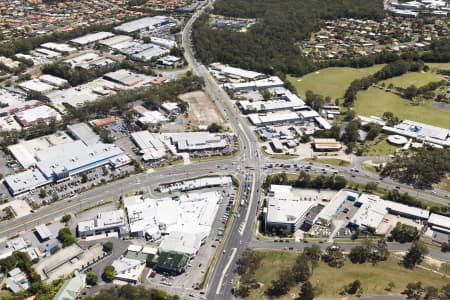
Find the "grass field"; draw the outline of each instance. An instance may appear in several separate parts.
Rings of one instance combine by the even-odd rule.
[[[436,73],[430,72],[411,72],[405,74],[401,76],[394,77],[384,81],[382,81],[378,84],[385,83],[386,87],[387,86],[392,83],[395,87],[406,88],[411,85],[414,85],[418,87],[428,84],[430,82],[435,82],[443,79],[442,75]]]
[[[448,283],[448,279],[429,271],[417,268],[410,270],[398,265],[399,259],[392,257],[376,266],[368,264],[353,264],[347,260],[343,268],[339,269],[333,269],[322,263],[314,271],[313,275],[310,280],[313,285],[321,288],[322,294],[316,299],[335,299],[345,297],[339,295],[339,291],[346,285],[357,279],[361,280],[363,292],[363,296],[376,295],[385,295],[389,294],[385,289],[390,281],[394,282],[395,286],[390,294],[400,294],[409,282],[415,282],[420,280],[424,286],[432,285],[439,288]],[[264,258],[260,268],[256,271],[255,276],[257,281],[263,283],[263,287],[257,290],[254,290],[248,299],[254,300],[259,299],[269,299],[265,296],[264,292],[270,285],[271,280],[275,280],[282,266],[291,266],[295,259],[297,253],[290,251],[264,251]],[[276,299],[294,299],[298,292],[298,287],[294,287],[288,295]]]
[[[396,149],[400,148],[398,147],[397,147],[387,142],[386,137],[385,135],[381,135],[378,137],[373,141],[367,141],[365,144],[366,148],[367,146],[367,151],[364,152],[364,155],[373,156],[381,156],[395,154]]]
[[[384,65],[377,65],[367,68],[360,68],[360,69],[345,67],[341,67],[325,68],[313,73],[308,74],[302,77],[296,77],[288,76],[288,80],[295,86],[300,97],[305,97],[306,90],[310,90],[318,94],[331,97],[332,99],[341,98],[344,96],[345,91],[353,80],[359,78],[370,75],[381,69]]]
[[[339,166],[349,166],[350,164],[350,162],[348,161],[335,158],[318,158],[314,159],[306,159],[306,161],[310,161],[319,163],[332,165]]]
[[[407,119],[450,129],[450,110],[446,110],[433,108],[430,102],[425,103],[417,106],[412,105],[409,101],[389,92],[372,87],[365,91],[362,91],[358,93],[354,108],[357,114],[367,116],[373,115],[376,116],[381,116],[384,112],[389,111],[401,119]]]
[[[437,183],[437,186],[438,188],[446,191],[450,192],[450,178],[446,178],[442,180],[441,181],[438,185]]]
[[[426,63],[430,68],[435,69],[450,70],[450,63]]]

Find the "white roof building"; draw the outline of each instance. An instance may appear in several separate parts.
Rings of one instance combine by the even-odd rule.
[[[81,46],[85,45],[114,36],[114,34],[110,32],[96,32],[98,33],[93,33],[87,34],[83,36],[70,40],[70,42]]]
[[[302,120],[299,115],[295,112],[289,111],[283,111],[279,112],[263,114],[249,114],[248,117],[252,124],[256,126],[268,125],[272,125],[288,123],[292,124],[298,122]]]
[[[271,77],[259,80],[239,83],[226,83],[224,86],[228,89],[233,91],[250,90],[266,89],[271,88],[283,87],[284,83],[280,78],[276,76]]]
[[[37,168],[32,170],[28,170],[15,174],[6,176],[4,181],[9,190],[13,196],[22,193],[32,190],[45,185],[52,182],[44,176]]]
[[[146,17],[135,20],[121,24],[121,25],[115,27],[114,29],[118,31],[122,31],[128,33],[130,33],[143,30],[150,30],[156,27],[169,23],[170,21],[169,17],[165,16],[155,16],[151,17]]]
[[[217,134],[206,132],[191,132],[171,133],[167,133],[163,134],[171,139],[172,144],[176,146],[179,152],[192,151],[208,150],[221,149],[227,147],[228,143],[224,135]]]
[[[17,113],[16,118],[23,127],[27,127],[40,123],[47,122],[51,120],[60,120],[61,116],[58,112],[49,106],[42,105],[37,107],[22,111]]]
[[[95,144],[99,142],[100,141],[100,137],[93,131],[91,127],[85,123],[77,123],[72,125],[68,125],[67,128],[68,132],[75,138],[82,141],[87,146]]]
[[[317,219],[319,220],[321,219],[327,222],[331,222],[331,221],[337,213],[342,206],[346,200],[352,199],[354,200],[358,198],[359,197],[359,193],[349,190],[342,189],[335,195],[319,214],[318,213]]]
[[[110,38],[105,39],[100,41],[99,44],[106,46],[111,47],[117,44],[128,42],[132,41],[133,39],[132,37],[125,35],[117,35]]]
[[[48,227],[44,224],[41,224],[35,227],[36,231],[37,232],[39,236],[42,241],[46,240],[52,237],[52,234]]]
[[[151,43],[152,43],[159,46],[170,49],[177,46],[177,44],[175,41],[167,39],[156,37],[151,37]]]
[[[55,86],[52,85],[44,82],[38,79],[30,79],[32,80],[25,81],[17,85],[21,88],[26,91],[29,91],[42,93],[46,93],[50,91],[55,89]]]
[[[114,230],[121,231],[126,223],[124,210],[120,209],[118,210],[111,211],[105,212],[101,212],[96,215],[93,219],[85,221],[79,222],[77,228],[79,236],[93,235],[107,231]]]
[[[393,127],[387,126],[383,126],[382,130],[396,134],[402,135],[411,138],[413,138],[426,143],[434,144],[445,147],[450,147],[450,129],[442,128],[409,120],[405,120],[397,125]]]
[[[135,284],[139,282],[141,274],[145,267],[144,263],[139,260],[123,257],[114,260],[112,264],[115,270],[115,279]]]
[[[187,232],[171,232],[168,236],[163,239],[160,245],[159,250],[161,252],[167,252],[172,251],[186,254],[191,257],[195,256],[201,246],[203,237],[200,235]]]
[[[62,78],[55,76],[47,74],[45,74],[41,76],[40,75],[39,79],[41,82],[49,84],[56,87],[62,87],[66,85],[68,85],[68,81]]]
[[[450,233],[450,217],[448,217],[433,213],[432,212],[428,219],[428,223],[431,228],[436,230],[438,231],[442,231],[448,233]]]
[[[103,76],[103,78],[120,84],[124,86],[133,87],[137,87],[145,85],[152,83],[153,77],[147,75],[135,73],[129,70],[123,69],[121,69],[116,71],[108,73]]]
[[[76,48],[69,46],[68,44],[62,43],[46,42],[48,43],[41,44],[40,47],[45,48],[51,50],[57,51],[63,53],[71,53],[76,51]]]
[[[242,69],[229,66],[218,63],[214,63],[210,65],[211,69],[219,72],[220,75],[224,75],[233,77],[240,78],[247,80],[255,80],[266,77],[266,75],[261,73],[256,72]]]
[[[162,158],[165,156],[166,148],[162,141],[160,139],[160,134],[151,133],[147,131],[140,131],[138,132],[134,132],[130,135],[132,139],[140,149],[141,154],[143,154],[143,158],[145,161],[150,160],[157,160]]]

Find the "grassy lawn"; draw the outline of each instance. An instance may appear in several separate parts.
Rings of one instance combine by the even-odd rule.
[[[446,70],[450,70],[450,63],[426,63],[426,65],[427,65],[431,68]]]
[[[376,295],[386,295],[390,293],[384,290],[390,281],[394,282],[395,286],[390,294],[400,294],[409,282],[415,282],[420,280],[424,286],[432,285],[439,288],[448,283],[448,279],[429,271],[417,268],[410,270],[398,265],[399,259],[392,257],[376,266],[368,264],[356,264],[346,261],[344,267],[340,269],[333,269],[322,263],[315,270],[310,280],[313,285],[321,287],[322,293],[317,299],[336,299],[348,296],[340,296],[339,293],[343,286],[348,284],[357,279],[361,280],[363,291],[363,296]],[[264,251],[264,258],[260,268],[256,271],[255,276],[257,281],[263,283],[263,287],[258,290],[254,290],[248,299],[268,299],[263,292],[270,286],[271,280],[275,279],[283,266],[291,266],[296,257],[296,253],[292,251]],[[294,287],[288,295],[276,299],[294,299],[298,292],[298,287]]]
[[[446,178],[442,180],[441,181],[438,185],[437,183],[437,188],[450,192],[450,178]]]
[[[386,137],[382,135],[373,141],[367,141],[364,146],[367,146],[367,150],[364,154],[364,155],[371,156],[381,156],[395,154],[395,150],[399,148],[387,142]]]
[[[381,173],[379,172],[378,172],[376,168],[373,164],[369,163],[363,163],[362,165],[363,169],[364,169],[370,172],[377,174]]]
[[[414,85],[418,87],[428,84],[429,82],[433,82],[438,81],[443,79],[442,75],[437,74],[432,72],[422,72],[424,73],[416,72],[411,72],[400,76],[394,77],[384,81],[380,82],[379,84],[383,83],[387,86],[392,83],[395,87],[406,88],[411,85]]]
[[[310,90],[321,95],[331,97],[332,99],[341,98],[344,96],[345,91],[353,80],[359,78],[370,75],[381,69],[384,65],[377,65],[367,68],[363,68],[335,67],[322,69],[316,72],[311,73],[299,78],[299,77],[288,76],[288,80],[295,86],[300,97],[305,97],[306,90]]]
[[[276,159],[280,159],[282,160],[287,159],[291,159],[298,158],[298,155],[294,154],[279,154],[273,153],[275,154],[269,153],[268,153],[264,147],[260,148],[263,150],[264,155],[265,155],[272,158]]]
[[[339,166],[349,166],[350,164],[350,162],[348,161],[335,158],[318,158],[314,159],[306,159],[306,161],[310,161],[319,163],[332,165]]]
[[[450,111],[434,108],[431,105],[431,101],[417,106],[412,105],[409,101],[389,92],[372,87],[368,90],[359,92],[355,104],[355,110],[357,114],[367,116],[373,115],[376,116],[382,116],[384,112],[388,111],[392,112],[401,119],[407,119],[446,128],[450,128]]]

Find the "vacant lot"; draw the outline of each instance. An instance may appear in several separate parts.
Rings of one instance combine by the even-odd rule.
[[[205,127],[213,123],[224,125],[224,120],[221,114],[217,110],[215,105],[203,91],[193,91],[195,92],[186,93],[179,96],[180,99],[188,103],[189,107],[188,112],[191,129],[193,128],[200,127],[200,128]]]
[[[322,263],[314,271],[313,275],[310,280],[313,285],[321,288],[322,294],[316,299],[334,299],[346,297],[339,295],[339,291],[346,285],[357,279],[361,280],[363,291],[363,296],[376,295],[385,295],[389,294],[385,289],[390,281],[394,282],[395,286],[390,294],[400,294],[408,283],[420,280],[424,286],[432,285],[439,288],[448,283],[448,278],[443,278],[440,275],[421,269],[408,270],[403,267],[398,265],[398,260],[392,256],[388,261],[383,262],[376,266],[369,264],[356,264],[346,261],[344,267],[340,269],[333,269]],[[260,267],[256,272],[255,276],[257,281],[263,283],[263,288],[254,291],[248,299],[268,299],[263,292],[270,286],[270,281],[276,279],[279,272],[283,266],[291,266],[295,259],[296,253],[291,251],[264,251],[264,258]],[[294,287],[289,295],[278,299],[294,299],[298,294],[298,287]]]
[[[416,85],[414,86],[420,87],[425,85],[431,82],[439,81],[444,79],[443,76],[436,73],[430,72],[411,72],[405,74],[401,76],[394,77],[390,79],[380,82],[380,84],[383,83],[387,86],[392,83],[394,87],[406,88],[411,85]]]
[[[313,73],[308,74],[300,78],[288,76],[288,80],[295,86],[300,97],[305,97],[306,90],[310,90],[318,94],[331,97],[332,99],[341,98],[344,96],[345,91],[353,80],[370,75],[381,69],[384,65],[377,65],[367,68],[360,68],[360,69],[345,67],[341,67],[325,68]]]
[[[392,112],[401,119],[407,119],[446,128],[450,128],[450,111],[434,108],[430,102],[415,106],[411,104],[411,102],[392,93],[373,87],[365,91],[358,92],[357,99],[355,103],[355,110],[357,114],[367,116],[382,116],[384,112],[388,111]]]

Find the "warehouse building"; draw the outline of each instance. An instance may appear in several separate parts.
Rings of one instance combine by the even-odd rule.
[[[70,46],[70,45],[64,43],[60,43],[49,42],[42,44],[41,43],[40,47],[51,50],[56,51],[62,53],[68,54],[72,53],[76,51],[76,48]]]
[[[100,142],[100,137],[85,123],[76,123],[78,124],[69,125],[67,126],[67,130],[70,135],[75,139],[77,140],[81,140],[87,146],[95,144],[99,142]]]
[[[169,17],[165,16],[155,16],[151,17],[146,17],[124,23],[118,26],[114,27],[114,30],[123,32],[128,33],[132,33],[142,31],[150,31],[161,26],[169,24],[171,22]]]
[[[248,117],[251,123],[256,126],[279,125],[288,124],[293,125],[291,124],[301,123],[302,119],[296,112],[290,111],[282,111],[278,112],[263,114],[249,114]]]
[[[160,138],[161,138],[159,134],[151,133],[148,131],[140,131],[131,133],[131,137],[134,143],[138,146],[140,150],[140,154],[144,156],[141,158],[145,161],[154,161],[162,159],[166,156],[166,147]]]
[[[36,233],[39,237],[39,239],[41,242],[49,240],[52,236],[52,234],[49,229],[45,224],[41,224],[41,225],[36,226],[35,231],[36,229]]]
[[[225,65],[218,63],[214,63],[209,66],[210,70],[211,70],[216,73],[220,76],[224,76],[235,79],[241,79],[249,81],[254,81],[256,80],[265,78],[266,76],[265,74],[252,71],[246,70]]]
[[[247,90],[251,90],[255,91],[260,89],[264,89],[282,87],[284,86],[284,82],[278,77],[277,76],[273,76],[271,77],[254,81],[243,82],[239,83],[227,83],[223,86],[229,90],[236,92]]]
[[[25,81],[17,85],[26,92],[35,92],[44,94],[55,89],[55,86],[49,84],[41,81],[38,79],[30,79],[32,80]]]
[[[117,44],[129,42],[133,40],[133,38],[129,36],[125,35],[118,35],[99,41],[99,44],[102,45],[109,47],[112,47]]]
[[[83,46],[89,44],[108,38],[114,36],[114,34],[110,32],[98,32],[96,33],[92,33],[70,40],[70,42],[79,46]]]
[[[124,210],[120,209],[118,210],[111,211],[105,212],[100,212],[92,219],[84,221],[78,223],[77,232],[79,236],[90,236],[104,233],[113,232],[118,232],[121,237],[126,233],[126,222]]]
[[[38,169],[33,169],[31,170],[27,170],[23,172],[11,175],[6,176],[4,180],[5,185],[13,196],[30,191],[50,183],[51,181],[44,176]]]
[[[61,120],[61,115],[55,110],[48,106],[42,105],[34,108],[27,109],[17,113],[15,116],[17,120],[23,127],[27,127],[35,125],[41,123],[47,123],[52,120]]]
[[[152,83],[153,77],[147,75],[135,73],[125,69],[121,69],[116,71],[108,73],[103,76],[104,79],[120,84],[127,87],[139,87],[144,85],[148,85]]]

